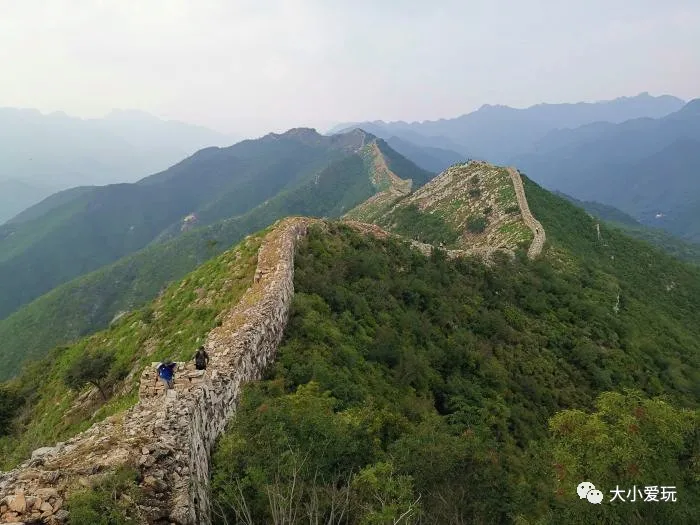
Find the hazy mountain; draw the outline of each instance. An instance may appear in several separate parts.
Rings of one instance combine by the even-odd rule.
[[[660,227],[689,240],[700,241],[700,98],[690,102],[678,111],[660,119],[642,118],[619,123],[597,123],[570,130],[552,132],[542,139],[532,153],[517,158],[514,162],[535,180],[549,188],[561,191],[581,200],[596,201],[614,206],[631,215],[644,224]]]
[[[340,124],[331,131],[340,131],[350,126],[359,126],[385,138],[393,135],[423,146],[439,147],[457,151],[467,156],[499,163],[511,163],[513,158],[526,153],[543,137],[550,131],[561,128],[573,128],[595,122],[611,122],[616,123],[640,117],[659,118],[681,109],[684,103],[681,99],[666,95],[655,97],[645,92],[633,97],[623,97],[612,100],[592,103],[560,104],[538,104],[522,110],[500,105],[484,105],[479,110],[455,118],[409,123],[376,121],[369,123]]]
[[[135,183],[78,188],[55,195],[0,228],[0,318],[64,282],[111,263],[150,244],[176,238],[186,231],[239,215],[231,238],[254,231],[287,214],[316,214],[322,216],[337,216],[392,183],[392,177],[404,178],[408,186],[424,184],[433,174],[419,168],[394,151],[384,142],[359,130],[330,137],[323,136],[310,129],[294,129],[282,134],[270,134],[260,139],[244,141],[228,148],[210,148],[200,151],[169,169]],[[194,266],[174,262],[172,266],[190,269]],[[174,276],[166,272],[165,279]]]
[[[49,184],[38,181],[30,181],[15,179],[0,180],[0,225],[9,218],[16,215],[29,206],[41,200],[48,195],[60,189]]]
[[[440,172],[452,165],[466,159],[466,156],[451,150],[437,147],[425,146],[420,146],[410,141],[394,136],[386,138],[386,142],[396,151],[410,160],[423,169],[433,172]]]
[[[175,121],[165,121],[143,112],[115,110],[102,119],[83,119],[71,117],[62,112],[43,114],[36,110],[7,108],[0,108],[0,210],[0,224],[53,192],[75,186],[135,181],[149,174],[164,169],[205,146],[229,145],[234,142],[233,138],[206,128]],[[14,181],[12,186],[7,181]]]

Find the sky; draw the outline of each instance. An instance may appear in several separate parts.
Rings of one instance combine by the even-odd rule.
[[[647,91],[654,95],[672,94],[687,100],[700,96],[700,1],[694,0],[419,0],[0,0],[0,107],[36,108],[44,112],[61,111],[80,117],[100,117],[114,108],[143,110],[161,117],[204,125],[228,133],[251,136],[303,125],[324,130],[339,122],[374,120],[420,120],[456,117],[488,103],[524,107],[534,104],[603,100]]]

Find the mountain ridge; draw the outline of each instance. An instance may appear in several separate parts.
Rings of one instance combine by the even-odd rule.
[[[610,101],[555,104],[539,104],[520,109],[503,106],[484,105],[476,111],[453,118],[406,123],[376,121],[371,124],[375,133],[385,139],[392,134],[424,146],[442,147],[449,150],[455,150],[470,157],[479,158],[498,164],[517,164],[516,157],[527,152],[542,137],[548,132],[560,128],[572,128],[598,121],[620,122],[639,117],[663,117],[679,109],[685,104],[683,100],[667,95],[656,97],[643,93],[634,97],[621,97]],[[331,131],[340,131],[348,127],[362,126],[364,122],[335,126]]]
[[[192,222],[183,217],[161,231],[137,251],[61,284],[44,295],[39,295],[0,321],[0,354],[9,364],[0,371],[0,377],[17,372],[23,357],[38,357],[55,345],[67,342],[105,326],[121,311],[137,308],[153,297],[171,280],[180,278],[196,266],[237,242],[246,235],[266,227],[276,220],[288,215],[307,215],[321,217],[337,217],[391,183],[405,187],[420,186],[434,175],[422,170],[391,150],[384,142],[369,135],[356,133],[353,137],[324,139],[342,149],[350,144],[355,147],[365,144],[357,151],[309,173],[242,214],[220,220],[212,220],[206,209],[198,210]],[[42,321],[34,331],[21,331],[19,326],[35,324]],[[13,273],[12,286],[17,286],[21,274]],[[376,170],[377,159],[381,159],[384,171],[380,173]],[[58,325],[57,329],[47,330],[47,323]],[[282,164],[283,173],[288,165]],[[394,175],[388,176],[387,169]]]
[[[162,297],[156,316],[147,309],[128,314],[115,323],[114,331],[91,336],[89,344],[96,349],[114,346],[127,335],[133,340],[132,357],[142,362],[135,368],[144,372],[116,379],[115,392],[119,381],[142,379],[142,401],[124,414],[113,416],[90,431],[52,449],[41,451],[43,462],[30,468],[48,473],[37,477],[20,474],[28,471],[32,463],[25,463],[20,470],[3,475],[2,492],[15,503],[21,488],[27,495],[39,495],[39,490],[55,487],[50,474],[60,468],[66,478],[81,473],[84,460],[103,465],[108,470],[131,459],[142,476],[134,479],[138,489],[158,495],[145,511],[163,507],[172,518],[189,524],[205,519],[206,503],[197,483],[183,483],[170,475],[190,453],[197,454],[196,471],[189,467],[183,477],[195,476],[206,484],[209,462],[192,443],[205,436],[204,450],[212,446],[212,436],[220,432],[227,417],[216,409],[218,396],[190,408],[188,378],[194,378],[193,395],[204,395],[192,371],[185,368],[176,395],[161,401],[158,390],[152,391],[153,373],[142,361],[162,358],[166,351],[172,354],[173,342],[161,340],[154,353],[141,353],[142,344],[135,335],[149,326],[172,331],[187,326],[177,313],[205,308],[211,291],[219,289],[219,282],[233,271],[251,292],[233,306],[243,317],[223,316],[221,328],[215,328],[205,343],[215,356],[214,371],[224,361],[237,362],[236,374],[260,373],[269,355],[269,348],[256,353],[256,348],[283,340],[278,320],[287,317],[278,305],[290,299],[292,274],[301,282],[292,306],[293,317],[285,331],[285,349],[280,349],[279,362],[272,373],[288,373],[295,384],[302,381],[296,391],[298,406],[314,396],[313,379],[320,390],[338,401],[330,410],[321,403],[322,413],[349,421],[360,419],[361,427],[372,428],[351,403],[358,391],[382,377],[405,381],[405,387],[387,392],[400,412],[392,413],[392,420],[399,418],[408,391],[439,389],[422,404],[436,412],[414,431],[393,443],[389,451],[400,452],[395,466],[401,473],[414,472],[413,481],[420,484],[423,477],[402,463],[412,456],[411,443],[437,442],[434,432],[449,421],[459,439],[469,439],[469,457],[480,469],[457,468],[464,475],[476,471],[493,482],[508,473],[499,465],[502,461],[513,467],[525,465],[539,475],[537,456],[518,455],[512,465],[507,455],[522,446],[546,432],[541,416],[556,413],[565,417],[562,407],[587,408],[588,397],[617,385],[642,384],[648,392],[668,393],[697,405],[697,357],[692,350],[698,346],[690,334],[697,330],[697,309],[684,307],[697,302],[698,272],[612,231],[603,230],[607,243],[599,243],[593,226],[595,222],[582,212],[524,178],[523,182],[529,206],[548,231],[548,241],[542,260],[499,259],[491,269],[468,257],[451,263],[444,260],[438,247],[427,257],[402,248],[402,244],[353,235],[331,222],[316,221],[310,242],[299,239],[303,249],[288,247],[297,231],[288,236],[285,262],[258,251],[255,273],[237,271],[238,249],[179,283],[174,283]],[[503,499],[519,501],[505,478],[495,489],[484,489],[475,500],[459,493],[454,504],[469,505],[467,514],[483,518],[504,516]],[[376,306],[387,307],[400,299],[434,319],[434,329],[426,331],[427,317],[413,317],[400,310],[396,318],[407,340],[394,340],[393,329],[384,328],[392,317],[383,311],[382,326],[369,331]],[[241,398],[243,415],[253,402],[254,411],[278,425],[288,423],[278,418],[276,402],[256,391],[257,385],[249,385]],[[363,301],[329,287],[325,273],[318,270],[325,264],[335,278],[374,292],[374,298]],[[337,341],[338,329],[321,315],[324,311],[356,333],[356,346],[366,349],[366,356],[349,354],[348,342]],[[453,333],[465,324],[477,339],[463,342],[465,357],[440,352],[439,340],[451,348],[465,336]],[[319,347],[299,339],[300,331],[320,343],[341,349],[330,356],[346,363],[345,367],[323,362]],[[409,359],[405,347],[414,331],[428,341],[418,340],[420,348],[428,344],[430,352]],[[256,284],[275,281],[281,271],[289,282],[271,296],[256,291]],[[445,381],[426,376],[424,368],[431,359],[443,363],[434,370],[450,372]],[[646,336],[671,344],[664,355],[652,354],[653,346],[640,345]],[[177,344],[178,351],[185,355],[202,340],[188,330],[185,345]],[[439,466],[452,448],[430,447],[434,467]],[[338,385],[328,374],[330,370],[365,374],[366,382],[350,374]],[[277,224],[267,235],[284,235],[285,226],[308,220],[292,218]],[[539,481],[551,489],[555,472],[550,461],[541,462],[548,475]],[[277,391],[268,382],[259,386],[273,396],[292,395],[278,385]],[[75,348],[59,350],[57,356],[70,352],[74,360],[88,345],[85,341]],[[289,415],[299,425],[313,425],[312,412],[299,419],[296,412]],[[239,376],[228,382],[229,374],[216,375],[219,388],[234,385]],[[251,237],[244,260],[252,262],[256,237]],[[542,502],[563,513],[560,503],[541,495]],[[396,366],[396,375],[374,368],[380,363]],[[382,289],[374,290],[390,274],[399,280]],[[444,293],[455,293],[450,303],[432,303]],[[542,511],[518,504],[514,507],[522,514]],[[401,426],[387,427],[404,433],[411,423],[400,418]],[[430,492],[421,485],[428,506],[437,504]],[[233,425],[232,433],[243,427],[254,432],[260,422],[249,425]],[[267,336],[245,335],[238,331],[266,330]],[[487,396],[491,388],[506,393],[507,398]],[[205,430],[197,421],[212,421],[216,430]],[[517,334],[530,329],[533,323],[540,328],[521,339]],[[351,368],[358,360],[372,366],[358,371]],[[414,420],[420,416],[419,403],[408,412]],[[72,494],[62,485],[61,498],[71,502]],[[157,324],[164,315],[175,316],[167,326]],[[670,307],[684,308],[678,318],[672,317]],[[332,448],[329,453],[333,462],[343,450]],[[245,323],[245,315],[259,316],[257,323]],[[645,299],[650,292],[658,295],[653,306]],[[352,432],[347,438],[354,442],[370,443],[374,440],[357,440]],[[468,281],[458,290],[453,277]],[[295,441],[286,440],[287,450],[295,451]],[[214,312],[207,312],[208,323],[216,323]],[[523,409],[537,406],[536,418]],[[55,385],[57,375],[53,372],[46,383]],[[223,445],[218,453],[229,454],[235,452]],[[306,366],[320,371],[307,377]],[[167,410],[178,403],[182,399],[182,410]],[[147,445],[154,437],[160,444],[158,448]],[[570,303],[572,294],[580,299],[586,303]],[[299,364],[288,360],[299,351]],[[380,417],[382,406],[367,417]],[[381,271],[382,260],[394,265]],[[109,435],[113,439],[103,444],[99,438]],[[491,423],[484,428],[480,418],[485,417]],[[563,323],[573,331],[559,332]],[[46,395],[47,384],[42,384],[40,395]],[[203,510],[199,515],[193,510],[199,504]],[[274,439],[274,433],[265,433],[266,439]],[[174,498],[182,489],[186,497]],[[673,354],[676,359],[672,364],[666,361]],[[554,490],[543,490],[541,494],[554,494]],[[655,288],[666,285],[664,294]],[[563,289],[573,279],[574,287]],[[565,482],[566,491],[576,492]],[[541,383],[551,390],[537,389]],[[143,431],[146,441],[137,438]],[[26,505],[21,512],[31,514]],[[258,461],[252,454],[246,460]],[[53,402],[55,395],[42,402]],[[210,275],[207,284],[200,281]],[[193,493],[184,487],[196,487]],[[569,383],[559,383],[569,376]],[[367,318],[362,325],[359,316]]]
[[[700,103],[696,98],[678,111],[659,119],[636,119],[617,124],[611,123],[597,123],[570,130],[554,132],[542,138],[535,150],[517,159],[516,163],[536,180],[550,189],[561,191],[583,201],[596,201],[616,207],[648,226],[660,227],[688,241],[697,241],[700,237],[700,223],[697,218],[700,201],[695,198],[699,190],[696,174],[700,160],[700,114],[696,109]]]

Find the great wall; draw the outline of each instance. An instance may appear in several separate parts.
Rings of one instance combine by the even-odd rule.
[[[507,170],[515,187],[516,196],[523,220],[528,227],[532,230],[534,237],[528,251],[528,257],[533,259],[540,255],[545,243],[546,237],[545,230],[539,221],[535,219],[530,210],[525,193],[521,177],[517,169],[510,167]]]
[[[234,412],[242,385],[246,382],[259,379],[266,366],[273,360],[287,322],[293,294],[294,256],[297,244],[311,224],[323,221],[305,218],[288,218],[279,221],[264,240],[259,251],[257,268],[253,282],[241,299],[228,313],[220,325],[209,333],[205,346],[211,358],[207,372],[195,371],[191,364],[179,363],[174,389],[166,393],[151,366],[141,373],[138,403],[124,412],[110,417],[63,443],[35,450],[30,459],[11,471],[0,473],[0,523],[50,524],[55,525],[69,522],[69,513],[65,507],[67,496],[71,491],[90,485],[93,480],[122,465],[130,465],[139,469],[144,499],[137,507],[143,523],[189,525],[211,523],[209,492],[210,452]],[[530,257],[540,254],[544,240],[544,229],[530,214],[518,172],[511,172],[523,217],[535,234],[536,248],[530,247]],[[389,235],[376,226],[348,223],[363,233],[384,236]],[[425,253],[427,246],[413,245]]]

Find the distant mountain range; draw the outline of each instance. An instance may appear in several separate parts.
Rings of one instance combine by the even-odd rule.
[[[529,152],[541,138],[556,129],[577,127],[594,122],[605,122],[618,123],[639,117],[660,118],[678,110],[684,105],[684,101],[671,95],[651,96],[648,92],[632,97],[623,97],[612,100],[592,103],[558,104],[538,104],[522,110],[500,105],[484,105],[479,110],[455,118],[418,122],[389,122],[379,121],[341,124],[333,128],[329,133],[341,131],[350,128],[359,127],[380,137],[387,139],[393,136],[423,146],[451,150],[467,156],[501,164],[511,163],[513,158]]]
[[[644,93],[636,96],[595,103],[561,104],[541,104],[524,109],[485,105],[477,111],[457,118],[417,123],[375,121],[355,124],[385,139],[404,155],[419,165],[440,171],[457,159],[468,157],[517,166],[537,182],[554,191],[560,191],[582,201],[593,201],[616,207],[644,225],[663,229],[690,242],[700,243],[700,98],[684,104],[681,99],[666,95],[657,97]]]
[[[103,118],[85,119],[71,117],[61,112],[45,114],[29,109],[0,108],[0,224],[52,193],[75,186],[135,181],[149,174],[165,169],[185,157],[206,146],[224,146],[235,142],[235,138],[203,127],[175,121],[165,121],[143,112],[115,110]]]
[[[644,224],[662,228],[690,241],[700,242],[700,98],[691,101],[678,111],[658,119],[646,118],[633,119],[622,123],[596,123],[569,130],[560,130],[550,133],[538,142],[531,152],[514,159],[514,163],[536,181],[551,189],[560,191],[581,200],[596,201],[614,206],[627,213]]]
[[[149,250],[146,255],[102,271],[102,277],[80,283],[63,296],[63,303],[80,302],[81,313],[74,316],[68,307],[71,322],[52,323],[78,336],[91,326],[95,316],[103,323],[119,307],[131,308],[144,297],[150,298],[169,280],[177,277],[249,233],[265,227],[278,218],[298,214],[332,217],[340,215],[376,193],[398,183],[407,188],[423,185],[435,174],[421,169],[390,148],[384,141],[359,130],[327,138],[310,129],[294,129],[282,134],[270,134],[260,139],[244,141],[228,148],[209,148],[201,151],[169,169],[135,183],[78,188],[55,195],[21,214],[16,219],[0,227],[0,319],[57,286],[143,249]],[[76,301],[88,287],[90,291],[84,302]]]

